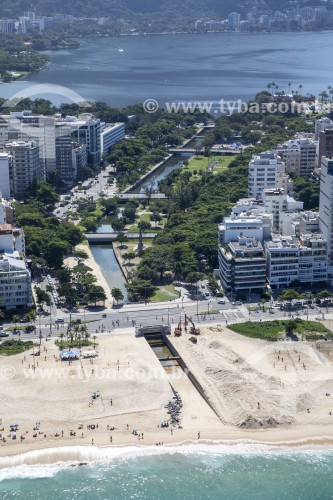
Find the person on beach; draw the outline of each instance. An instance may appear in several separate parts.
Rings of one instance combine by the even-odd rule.
[[[200,432],[198,432],[198,441],[200,438]]]

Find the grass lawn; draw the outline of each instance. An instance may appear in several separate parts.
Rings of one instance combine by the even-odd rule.
[[[254,338],[258,338],[271,341],[277,341],[280,337],[285,335],[285,328],[289,320],[273,320],[275,321],[257,322],[249,322],[234,324],[229,326],[230,329],[242,335]],[[295,320],[297,326],[294,331],[295,334],[304,334],[307,340],[317,340],[324,336],[327,336],[333,338],[333,333],[320,323],[315,321],[309,321],[298,319]]]
[[[0,355],[7,356],[16,355],[14,354],[19,354],[29,349],[33,348],[33,346],[37,346],[37,344],[34,344],[33,341],[24,341],[26,342],[19,340],[4,340],[0,345]]]
[[[208,165],[213,162],[218,162],[213,171],[214,173],[218,173],[228,168],[229,165],[234,158],[233,156],[212,155],[207,157],[201,155],[199,156],[195,156],[189,161],[189,165],[182,168],[182,172],[191,172],[192,176],[190,180],[195,180],[199,174],[203,174],[207,169]],[[194,174],[194,171],[197,171],[197,175]]]
[[[173,300],[179,297],[179,292],[172,286],[174,285],[166,285],[158,288],[154,295],[150,298],[151,302],[161,302]]]

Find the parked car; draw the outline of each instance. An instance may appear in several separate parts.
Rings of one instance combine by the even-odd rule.
[[[219,299],[218,304],[225,304],[225,300],[220,300]]]
[[[8,337],[9,335],[7,332],[1,331],[0,332],[0,337]]]
[[[54,321],[57,323],[64,323],[64,318],[58,318]]]

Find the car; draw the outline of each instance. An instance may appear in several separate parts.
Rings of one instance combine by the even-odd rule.
[[[8,337],[9,335],[9,334],[3,331],[0,332],[0,337]]]
[[[64,323],[64,318],[58,318],[54,321],[57,323]]]
[[[210,294],[207,290],[205,293],[206,298],[207,297],[211,295]]]
[[[242,305],[242,301],[235,301],[231,303],[233,304],[231,305]]]
[[[102,318],[106,318],[107,316],[107,314],[102,314]]]
[[[218,304],[225,304],[225,300],[220,300],[219,299]]]

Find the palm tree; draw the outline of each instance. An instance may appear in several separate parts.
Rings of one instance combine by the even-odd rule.
[[[14,331],[18,330],[17,329],[17,324],[19,320],[19,316],[17,315],[13,315],[12,317],[12,321],[13,321],[15,326],[14,327]]]
[[[271,87],[272,89],[272,84],[270,83],[268,83],[267,86],[269,93],[270,91]]]
[[[288,84],[288,93],[290,94],[291,89],[291,85],[292,85],[290,81]]]
[[[62,344],[64,337],[64,333],[60,333],[59,337],[60,339],[61,348],[62,348]]]
[[[299,91],[299,95],[301,95],[301,90],[303,87],[303,86],[301,83],[298,87]]]

